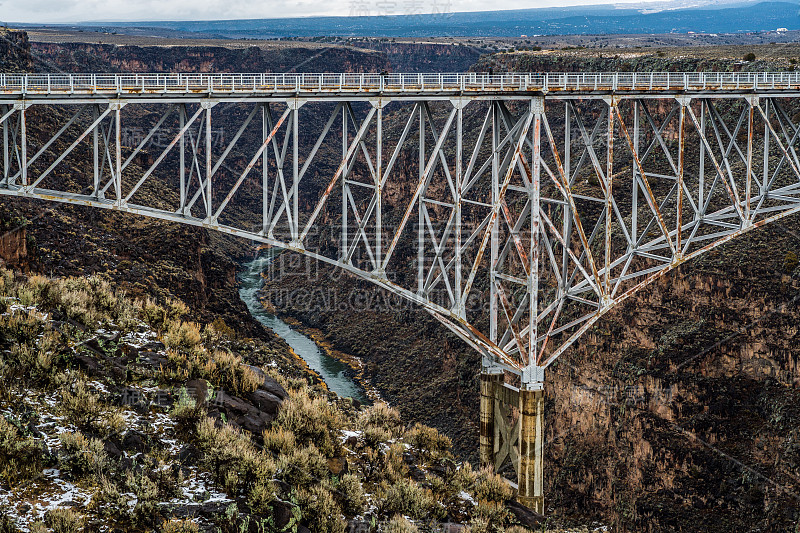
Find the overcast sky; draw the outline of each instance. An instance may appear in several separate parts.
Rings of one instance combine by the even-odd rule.
[[[583,4],[611,3],[611,0],[504,0],[501,4],[476,0],[210,0],[0,0],[0,21],[39,23],[96,21],[196,20],[296,17],[301,16],[368,14],[409,14],[531,8]]]

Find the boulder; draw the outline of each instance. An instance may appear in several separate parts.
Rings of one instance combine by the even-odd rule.
[[[283,402],[282,398],[266,390],[259,389],[248,394],[248,399],[254,406],[260,410],[268,413],[271,415],[276,416],[280,407]]]

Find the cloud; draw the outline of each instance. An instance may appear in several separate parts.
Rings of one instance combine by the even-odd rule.
[[[485,10],[491,6],[476,0],[273,0],[266,1],[240,0],[12,0],[3,0],[0,4],[2,20],[12,22],[37,23],[68,23],[92,21],[212,20],[295,17],[307,16],[348,15],[354,11],[354,7],[368,5],[373,7],[372,12],[402,14],[412,7],[415,13],[470,11]],[[518,9],[580,4],[597,4],[599,0],[511,0],[502,3],[502,9]]]

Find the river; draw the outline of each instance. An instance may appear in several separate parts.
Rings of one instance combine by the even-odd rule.
[[[321,376],[330,390],[343,397],[351,397],[363,403],[370,403],[363,391],[349,375],[353,371],[350,367],[326,354],[313,340],[296,330],[276,316],[266,311],[258,299],[258,292],[263,286],[262,272],[266,269],[272,257],[268,255],[259,257],[249,262],[243,264],[243,268],[238,277],[240,298],[244,301],[253,317],[286,341],[295,353],[307,362],[309,367]]]

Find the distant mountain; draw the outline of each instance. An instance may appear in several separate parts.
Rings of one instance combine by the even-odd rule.
[[[766,31],[779,28],[800,29],[797,2],[728,3],[719,1],[681,0],[677,2],[644,3],[633,7],[609,5],[581,6],[519,10],[406,15],[349,17],[320,17],[269,19],[202,21],[175,21],[128,23],[85,23],[92,26],[115,27],[140,26],[217,35],[232,38],[271,38],[329,36],[416,37],[449,36],[518,37],[522,35],[680,33],[690,32],[731,33]],[[701,2],[701,7],[680,7]]]

